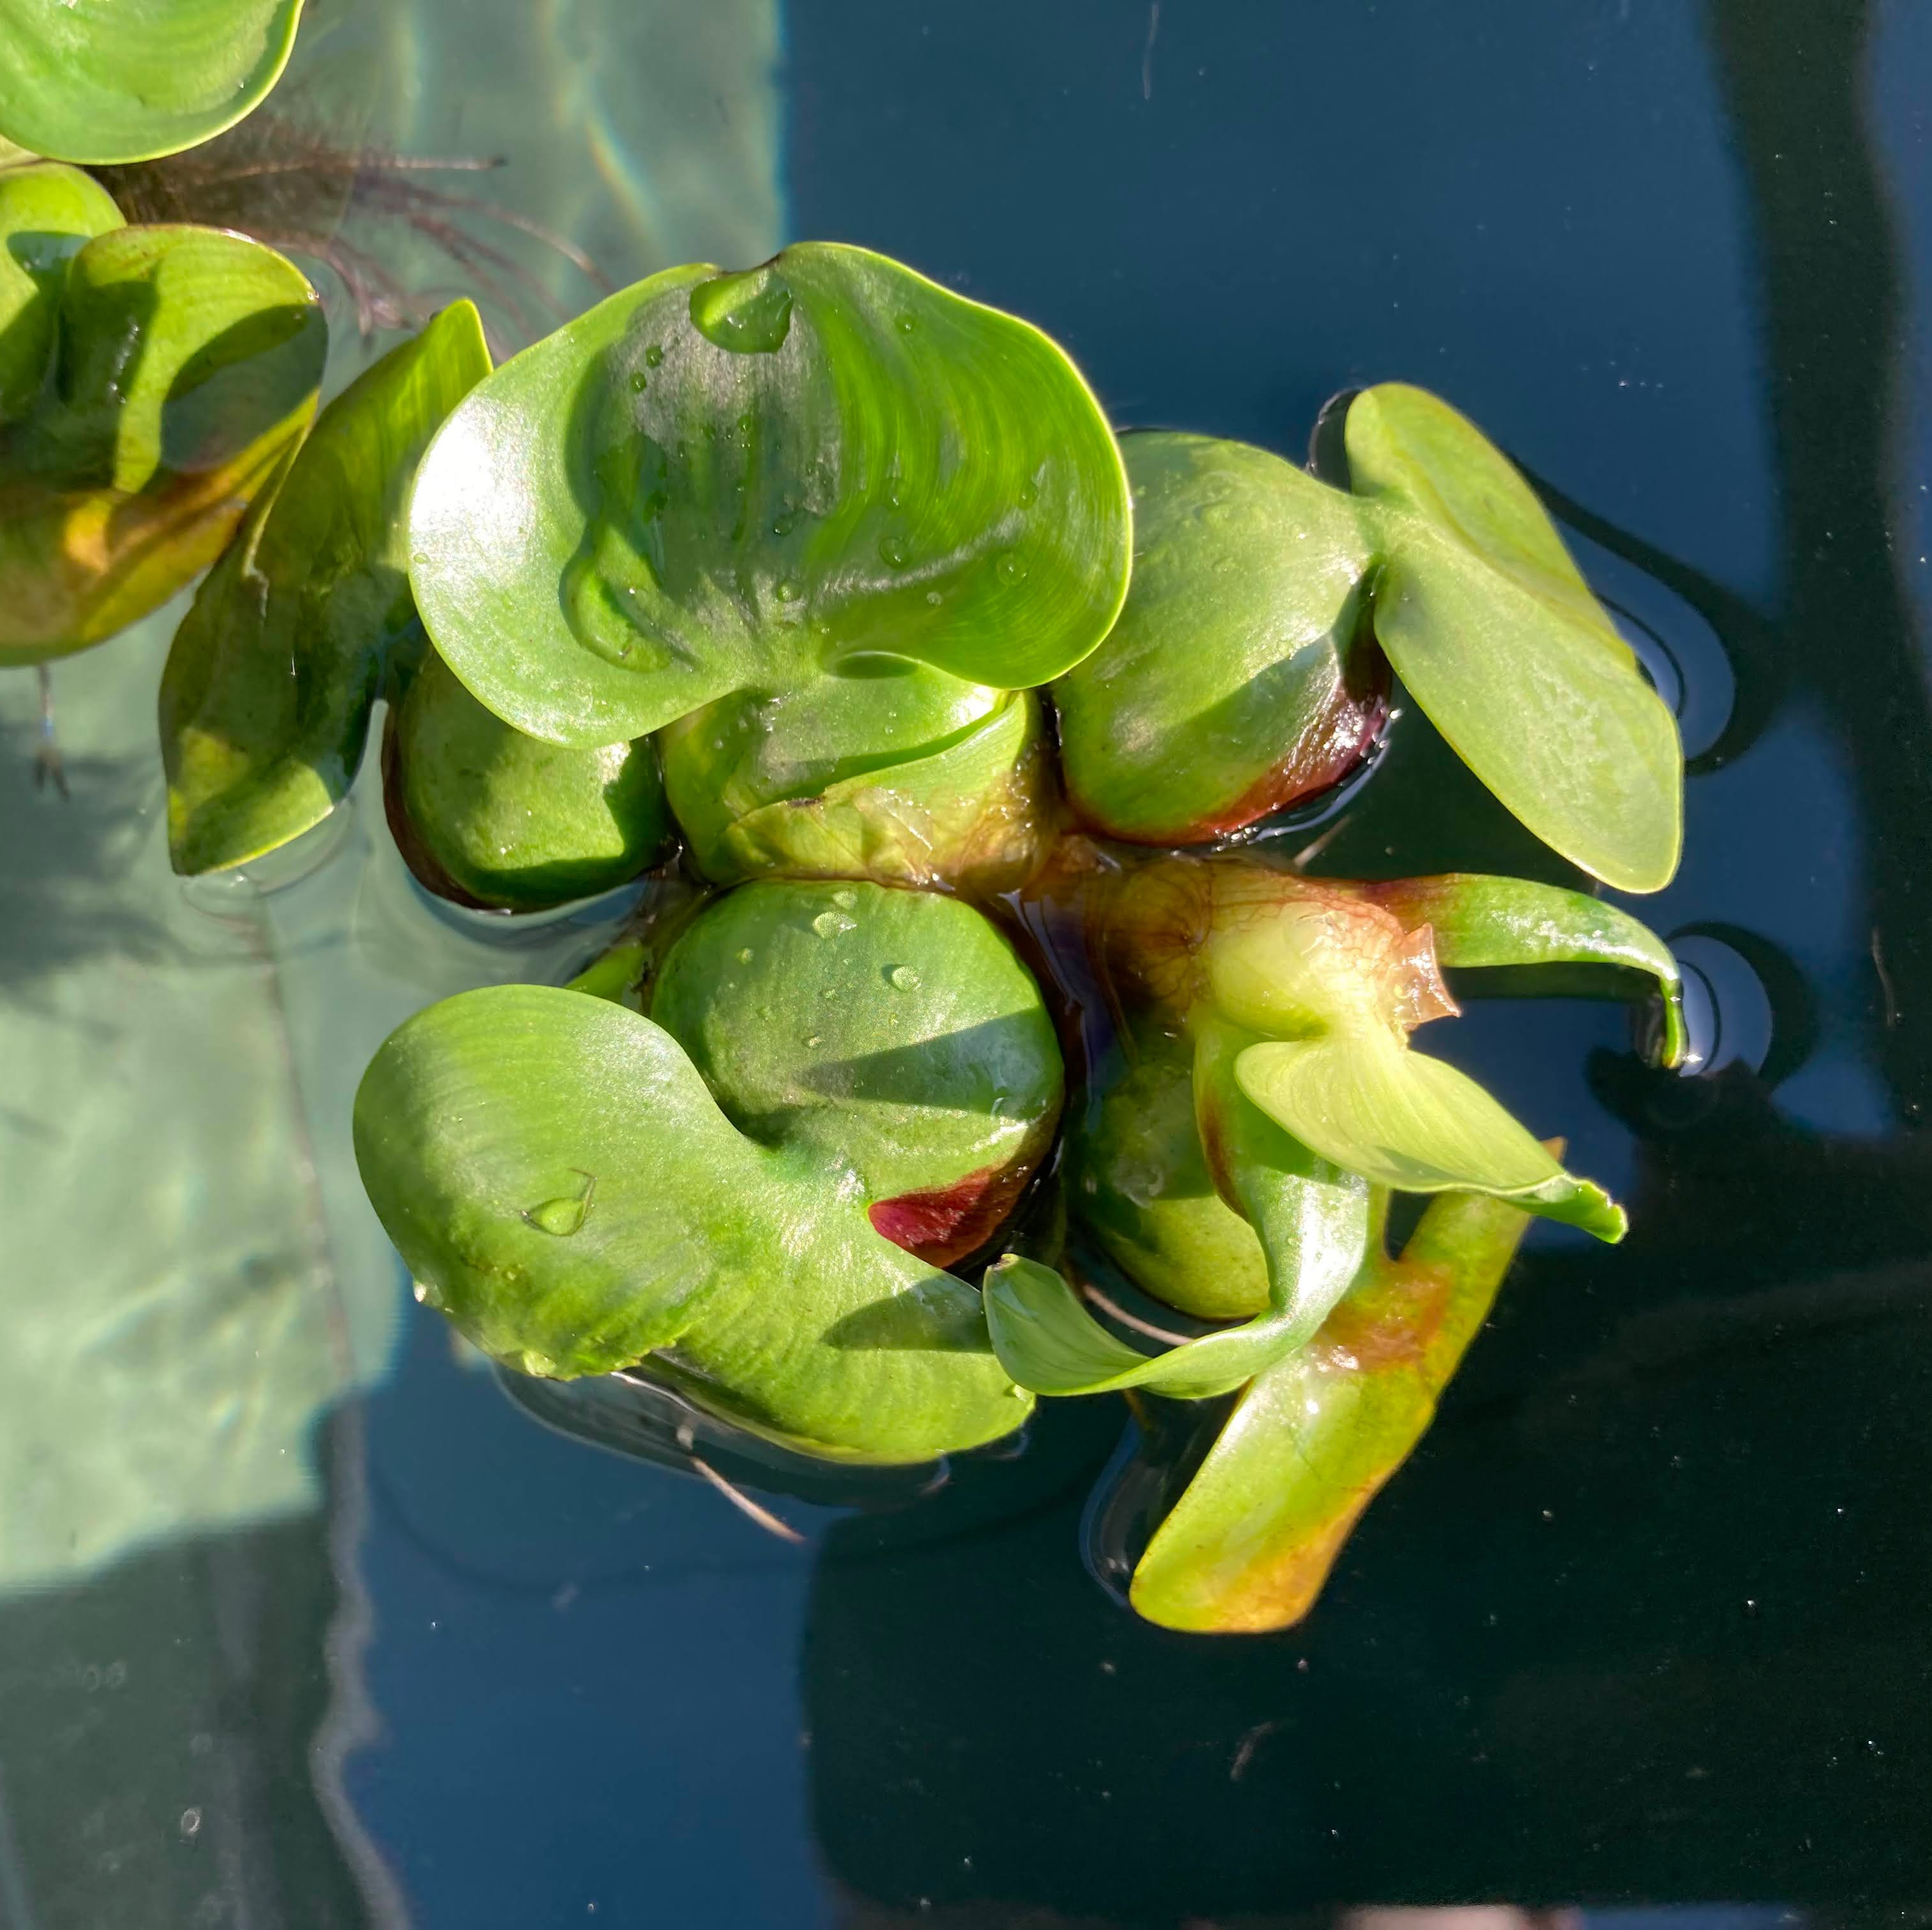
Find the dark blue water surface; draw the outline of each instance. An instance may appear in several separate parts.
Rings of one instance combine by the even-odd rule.
[[[1190,1639],[1136,1622],[1082,1563],[1082,1509],[1124,1418],[1100,1402],[1045,1415],[1023,1459],[974,1467],[924,1506],[878,1516],[783,1502],[802,1544],[772,1537],[701,1483],[546,1431],[412,1304],[382,1365],[315,1426],[316,1504],[166,1532],[0,1600],[0,1925],[10,1930],[417,1925],[428,1930],[543,1930],[566,1924],[880,1930],[1282,1930],[1372,1905],[1587,1906],[1598,1930],[1920,1922],[1932,1913],[1932,15],[1904,0],[786,0],[776,23],[775,203],[788,235],[860,242],[1038,322],[1068,346],[1118,422],[1192,427],[1301,455],[1322,401],[1364,381],[1405,378],[1453,399],[1532,473],[1682,709],[1691,766],[1682,872],[1640,915],[1684,938],[1706,1062],[1688,1078],[1646,1069],[1617,1006],[1481,999],[1436,1043],[1630,1202],[1632,1236],[1615,1250],[1540,1224],[1424,1446],[1370,1511],[1305,1626],[1265,1639]],[[1321,863],[1338,875],[1494,869],[1562,878],[1412,714]],[[661,176],[746,110],[694,86],[664,95]],[[580,101],[560,119],[586,181],[621,175],[614,139]],[[339,61],[389,74],[392,43],[344,29]],[[424,123],[425,146],[471,138],[453,98]],[[321,1168],[343,1121],[308,1076]],[[650,68],[648,8],[624,27],[621,59]],[[329,1058],[295,1002],[296,1060]]]

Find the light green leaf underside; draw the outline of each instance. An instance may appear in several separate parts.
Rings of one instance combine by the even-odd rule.
[[[432,432],[490,366],[476,310],[466,300],[446,308],[417,336],[386,354],[327,407],[278,484],[257,502],[242,532],[202,587],[175,638],[160,689],[160,729],[168,776],[170,851],[176,870],[190,875],[240,864],[280,846],[321,821],[347,791],[362,759],[370,714],[389,651],[415,627],[400,517],[416,463]]]
[[[1662,995],[1664,1013],[1662,1063],[1667,1067],[1680,1064],[1686,1049],[1681,973],[1667,946],[1642,923],[1616,907],[1586,894],[1519,879],[1471,874],[1454,874],[1372,887],[1368,895],[1395,914],[1410,929],[1426,923],[1432,931],[1436,959],[1446,968],[1490,968],[1568,962],[1614,965],[1654,980]]]
[[[172,153],[207,140],[238,121],[261,102],[280,77],[293,46],[302,0],[0,0],[0,134],[38,155],[89,164],[134,162]]]
[[[1345,430],[1352,485],[1377,518],[1382,567],[1373,590],[1375,634],[1417,702],[1474,773],[1522,823],[1565,857],[1607,883],[1632,892],[1659,890],[1676,871],[1682,844],[1682,752],[1675,720],[1579,575],[1536,497],[1502,454],[1449,406],[1418,389],[1392,383],[1365,391],[1351,404]]]
[[[1334,1163],[1395,1190],[1424,1193],[1465,1189],[1514,1198],[1531,1210],[1573,1221],[1610,1240],[1622,1237],[1624,1218],[1598,1187],[1567,1175],[1555,1158],[1480,1087],[1454,1067],[1372,1032],[1294,1041],[1273,1041],[1249,1046],[1236,1061],[1235,1077],[1243,1093],[1286,1131]]]
[[[725,694],[832,668],[852,655],[886,651],[1001,689],[1032,686],[1066,670],[1100,642],[1120,608],[1128,572],[1128,498],[1118,451],[1096,402],[1061,351],[1028,325],[953,295],[884,257],[842,245],[801,244],[745,276],[679,268],[622,292],[505,365],[454,414],[424,462],[410,515],[418,607],[439,650],[481,701],[530,734],[584,746],[644,734]]]
[[[1269,1366],[1243,1394],[1213,1448],[1136,1564],[1130,1596],[1138,1613],[1164,1627],[1204,1634],[1252,1633],[1291,1626],[1308,1613],[1357,1520],[1427,1429],[1438,1397],[1487,1313],[1528,1223],[1510,1204],[1478,1196],[1450,1194],[1431,1201],[1400,1262],[1377,1257],[1309,1346]]]
[[[1028,1409],[989,1352],[977,1295],[962,1282],[923,1265],[872,1232],[851,1191],[820,1163],[759,1147],[733,1128],[670,1034],[622,1006],[566,989],[499,986],[446,999],[406,1022],[377,1052],[356,1097],[356,1157],[373,1205],[424,1292],[483,1349],[524,1370],[563,1377],[612,1370],[655,1353],[697,1398],[819,1453],[886,1461],[920,1460],[1010,1433]]]

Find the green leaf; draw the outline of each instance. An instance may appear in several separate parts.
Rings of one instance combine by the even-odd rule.
[[[806,243],[740,276],[697,266],[670,270],[611,298],[507,364],[466,400],[431,446],[411,507],[412,582],[437,650],[481,701],[524,731],[586,747],[639,736],[737,690],[774,692],[882,653],[1003,690],[1033,686],[1070,668],[1100,642],[1120,608],[1128,573],[1128,499],[1119,456],[1099,407],[1064,354],[1028,324],[950,293],[886,258],[849,247]],[[875,716],[890,714],[891,680],[882,679]]]
[[[1623,1213],[1592,1182],[1575,1179],[1484,1089],[1453,1066],[1411,1049],[1384,1031],[1369,1030],[1294,1041],[1271,1041],[1248,1046],[1237,1059],[1234,1073],[1243,1093],[1282,1128],[1327,1159],[1378,1184],[1414,1193],[1468,1189],[1512,1198],[1529,1210],[1579,1225],[1606,1241],[1621,1239],[1627,1226]]]
[[[1363,1180],[1316,1157],[1269,1121],[1235,1088],[1232,1070],[1250,1036],[1210,1024],[1197,1043],[1193,1079],[1201,1138],[1223,1195],[1254,1226],[1267,1259],[1268,1310],[1238,1326],[1190,1340],[1150,1358],[1122,1343],[1099,1324],[1058,1274],[1030,1262],[1004,1262],[988,1272],[985,1283],[988,1328],[1002,1362],[1018,1383],[1042,1394],[1070,1395],[1144,1386],[1179,1398],[1202,1398],[1229,1391],[1308,1339],[1355,1277],[1368,1245],[1370,1188]]]
[[[1248,1318],[1269,1305],[1268,1265],[1254,1229],[1220,1197],[1210,1172],[1196,1117],[1191,1042],[1178,1030],[1137,1013],[1129,1014],[1112,1050],[1091,1070],[1084,1109],[1070,1120],[1065,1159],[1066,1199],[1080,1229],[1146,1294],[1191,1315],[1210,1320]]]
[[[396,713],[388,800],[400,847],[425,885],[487,908],[537,911],[608,890],[636,878],[664,854],[670,830],[656,751],[650,739],[592,749],[570,749],[521,734],[477,703],[432,650],[411,682]]]
[[[145,161],[197,145],[230,127],[260,104],[280,77],[293,46],[302,0],[0,0],[0,134],[38,155],[92,165]]]
[[[728,1118],[761,1144],[808,1148],[819,1162],[854,1172],[872,1223],[880,1232],[940,1264],[974,1250],[994,1232],[1051,1144],[1064,1096],[1064,1070],[1054,1030],[1033,978],[987,919],[958,899],[870,884],[769,881],[746,885],[705,908],[670,947],[650,998],[650,1014],[684,1046]]]
[[[1687,1048],[1680,971],[1670,950],[1648,927],[1613,905],[1582,893],[1518,879],[1469,874],[1454,874],[1368,887],[1366,894],[1409,927],[1430,925],[1438,962],[1448,968],[1514,967],[1562,962],[1601,964],[1622,968],[1653,980],[1661,995],[1664,1017],[1662,1063],[1670,1067],[1681,1063]]]
[[[430,434],[490,366],[476,310],[466,300],[444,310],[419,335],[383,356],[328,405],[276,486],[258,497],[242,532],[202,584],[175,637],[160,688],[160,732],[168,776],[170,851],[176,870],[190,875],[242,863],[281,845],[320,821],[347,792],[362,759],[371,708],[392,650],[416,629],[400,519],[409,484]]]
[[[326,327],[313,291],[295,267],[272,251],[236,236],[188,227],[119,227],[94,236],[68,258],[60,298],[52,376],[29,411],[0,430],[0,663],[37,661],[88,647],[143,616],[184,586],[224,548],[254,496],[276,474],[313,414],[326,350]]]
[[[740,692],[669,726],[662,734],[667,788],[698,869],[721,884],[763,875],[857,878],[922,887],[944,886],[983,899],[1018,885],[1037,866],[1051,830],[1051,775],[1039,701],[1030,692],[1004,695],[894,659],[907,670],[884,714],[876,680],[826,677],[776,697]]]
[[[1245,1390],[1208,1455],[1136,1564],[1130,1596],[1138,1613],[1162,1626],[1197,1633],[1253,1633],[1291,1626],[1308,1613],[1357,1520],[1427,1430],[1438,1397],[1488,1313],[1528,1222],[1513,1205],[1481,1196],[1451,1194],[1431,1202],[1400,1261],[1377,1258],[1306,1346],[1271,1365]]]
[[[1120,440],[1135,503],[1133,576],[1120,618],[1097,650],[1057,682],[1053,690],[1070,800],[1085,821],[1114,836],[1154,843],[1197,842],[1330,786],[1358,758],[1381,719],[1386,686],[1354,649],[1372,541],[1360,503],[1274,455],[1250,446],[1194,435],[1140,432]]]
[[[52,362],[59,329],[61,299],[71,259],[92,238],[124,225],[120,212],[104,190],[80,170],[53,164],[14,167],[0,172],[0,425],[26,416],[38,404]]]
[[[1660,890],[1676,871],[1682,844],[1682,752],[1674,719],[1575,568],[1533,491],[1501,454],[1448,405],[1418,389],[1390,383],[1363,391],[1349,407],[1345,433],[1352,488],[1377,512],[1382,568],[1372,593],[1375,633],[1415,701],[1473,772],[1527,827],[1582,869],[1624,890]]]
[[[998,1438],[1020,1424],[1029,1406],[989,1352],[977,1294],[878,1235],[839,1175],[804,1151],[761,1147],[731,1126],[670,1034],[620,1004],[567,990],[513,985],[485,988],[444,1001],[409,1020],[380,1049],[358,1092],[354,1118],[357,1158],[372,1202],[427,1299],[486,1352],[524,1371],[564,1379],[637,1364],[671,1380],[706,1407],[809,1452],[877,1461],[916,1461]]]

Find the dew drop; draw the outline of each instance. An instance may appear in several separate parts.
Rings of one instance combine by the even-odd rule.
[[[920,975],[916,969],[908,965],[901,965],[892,968],[887,974],[889,982],[894,989],[904,992],[910,992],[918,989],[921,982]]]
[[[748,947],[740,949],[736,955],[740,963],[748,964],[752,962],[754,954],[752,949]]]
[[[545,1201],[526,1211],[524,1217],[538,1229],[554,1236],[566,1238],[580,1230],[587,1215],[590,1198],[586,1196],[561,1196]]]
[[[1028,572],[1027,563],[1016,551],[1009,551],[1000,553],[995,561],[996,572],[1002,581],[1010,584],[1016,584],[1024,581]]]
[[[634,392],[641,393],[647,388],[647,378],[644,371],[634,371],[629,377],[629,385]]]
[[[928,605],[936,606],[940,605],[943,600],[940,593],[936,590],[930,590],[926,594],[926,600]]]
[[[813,930],[820,937],[832,938],[850,928],[851,921],[831,911],[819,913],[812,921]]]
[[[776,587],[775,594],[779,602],[789,603],[796,601],[800,593],[799,586],[791,580],[785,579],[778,582]]]
[[[917,326],[916,318],[910,314],[903,314],[897,318],[896,326],[899,332],[909,336],[914,332]]]
[[[656,368],[662,364],[663,359],[663,351],[661,346],[654,344],[646,347],[644,353],[644,360],[649,368]]]
[[[815,1049],[821,1044],[820,1036],[816,1034],[805,1035],[802,1043],[806,1049]]]
[[[850,910],[855,906],[856,901],[856,894],[850,890],[842,889],[834,892],[833,903],[843,909]]]
[[[1022,485],[1018,493],[1018,502],[1022,508],[1030,508],[1036,503],[1038,497],[1038,488],[1034,481],[1030,479]]]
[[[412,560],[413,563],[421,564],[428,563],[431,560],[428,552],[418,551],[412,553]]]
[[[896,569],[902,568],[905,564],[909,554],[904,537],[896,534],[888,534],[880,539],[879,549],[881,557],[888,565]]]

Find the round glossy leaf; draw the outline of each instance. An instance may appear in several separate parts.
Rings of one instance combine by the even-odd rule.
[[[1220,1197],[1209,1170],[1195,1115],[1192,1044],[1161,1024],[1132,1022],[1114,1053],[1096,1073],[1084,1117],[1069,1127],[1066,1157],[1068,1209],[1082,1229],[1138,1288],[1166,1304],[1204,1319],[1248,1319],[1268,1306],[1268,1268],[1254,1228]]]
[[[991,1355],[976,1292],[879,1237],[836,1172],[803,1154],[760,1147],[731,1126],[670,1034],[622,1006],[565,989],[500,986],[446,999],[405,1023],[380,1049],[358,1091],[355,1115],[356,1155],[370,1199],[422,1293],[486,1352],[523,1370],[564,1379],[642,1363],[707,1406],[814,1452],[881,1460],[916,1460],[998,1437],[1023,1421],[1028,1406]]]
[[[280,77],[293,45],[302,0],[0,0],[0,134],[38,155],[90,164],[127,163],[170,154],[206,140],[236,123],[261,102]]]
[[[704,911],[670,949],[652,996],[651,1015],[683,1044],[729,1118],[762,1143],[810,1147],[820,1160],[856,1171],[874,1226],[935,1261],[958,1258],[984,1243],[1002,1221],[1052,1138],[1064,1088],[1060,1051],[1036,985],[1006,941],[982,915],[958,899],[874,885],[768,882],[743,886]]]
[[[111,197],[92,179],[74,168],[48,164],[0,170],[0,425],[20,419],[38,405],[51,367],[58,334],[61,299],[71,259],[92,237],[124,224]]]
[[[294,266],[272,251],[238,236],[187,226],[118,228],[94,238],[71,257],[62,294],[55,377],[32,412],[5,430],[0,491],[0,662],[44,659],[100,641],[166,600],[220,553],[255,494],[275,475],[312,416],[326,350],[326,327],[313,291]]]
[[[742,275],[679,268],[620,293],[506,364],[456,411],[425,461],[412,507],[412,582],[432,639],[474,695],[521,730],[585,746],[643,734],[736,689],[772,689],[875,652],[911,658],[970,683],[1014,689],[1045,682],[1084,658],[1113,623],[1126,586],[1130,512],[1119,455],[1099,407],[1064,353],[1029,325],[951,293],[886,258],[850,247],[806,243]]]
[[[1654,891],[1673,875],[1682,845],[1682,757],[1675,720],[1577,572],[1534,493],[1502,455],[1448,405],[1420,390],[1393,383],[1364,391],[1349,407],[1345,432],[1352,485],[1375,512],[1382,566],[1373,591],[1375,633],[1414,698],[1474,773],[1528,829],[1582,869],[1622,890]]]
[[[242,863],[282,845],[320,821],[347,792],[363,757],[370,712],[392,650],[416,632],[400,518],[409,483],[430,433],[490,365],[476,311],[466,301],[445,310],[420,335],[388,353],[326,407],[284,476],[257,500],[242,533],[204,582],[174,639],[160,688],[160,736],[168,773],[170,850],[176,869],[188,875]]]
[[[649,740],[585,750],[567,749],[520,734],[478,704],[432,651],[411,683],[398,713],[394,741],[405,850],[434,888],[448,882],[478,905],[515,911],[542,909],[611,889],[639,875],[663,854],[670,828],[655,749]]]
[[[1090,824],[1117,836],[1166,845],[1204,841],[1331,785],[1360,758],[1385,714],[1386,678],[1376,653],[1355,647],[1371,543],[1359,503],[1270,453],[1244,444],[1189,434],[1139,432],[1120,441],[1134,497],[1134,572],[1120,617],[1100,648],[1053,686],[1070,801]]]

